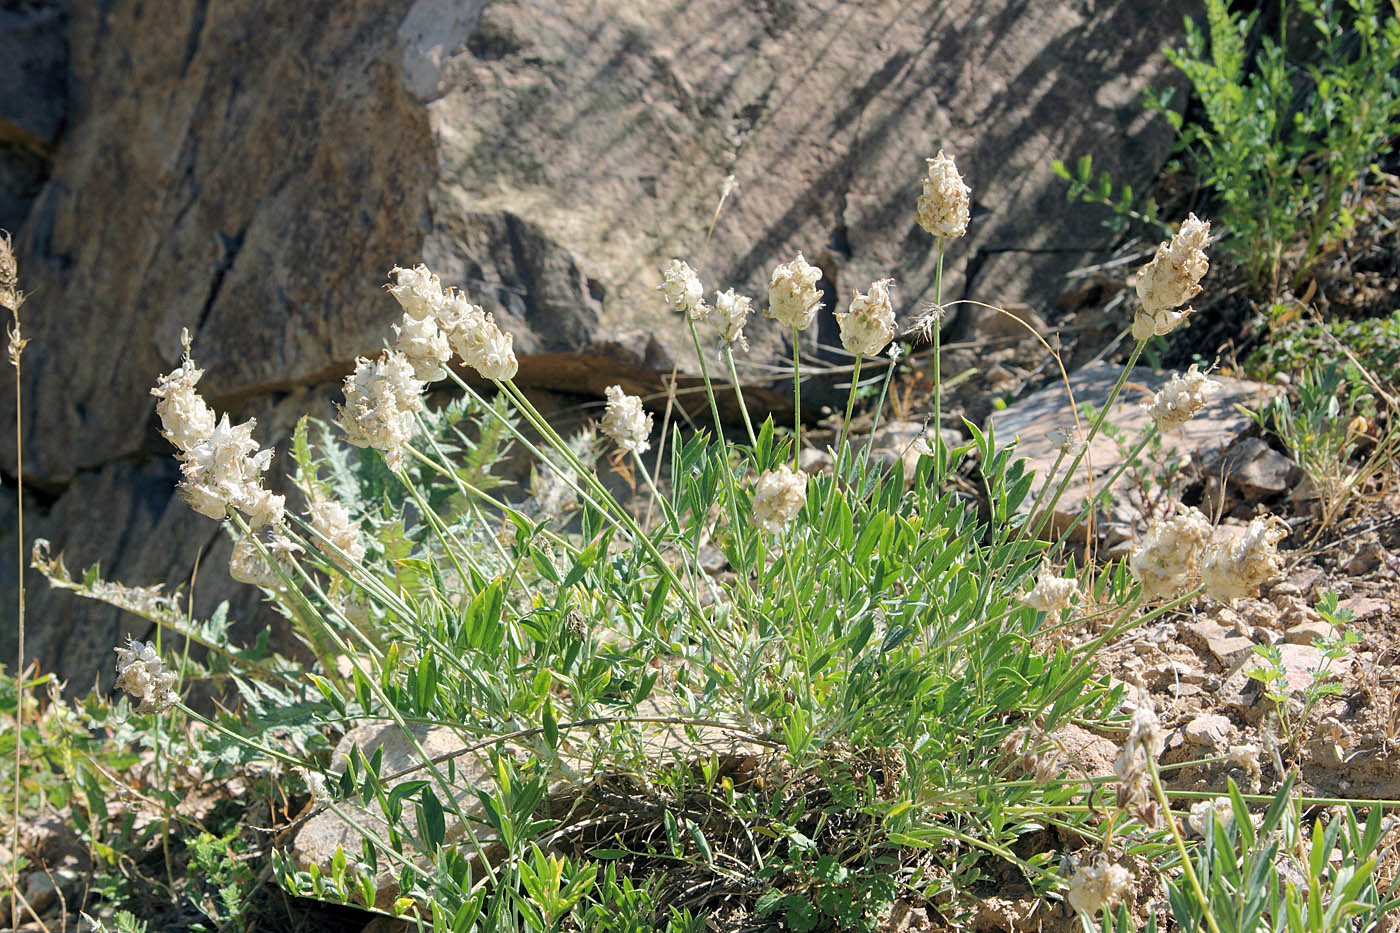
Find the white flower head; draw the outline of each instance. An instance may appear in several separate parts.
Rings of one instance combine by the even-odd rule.
[[[415,376],[421,382],[428,383],[438,381],[446,377],[443,366],[453,355],[446,334],[440,329],[436,315],[429,315],[416,319],[405,311],[401,324],[392,325],[396,335],[396,340],[393,349],[406,357],[413,367]]]
[[[424,265],[420,264],[410,269],[395,266],[389,273],[396,278],[396,284],[389,287],[389,291],[398,301],[409,318],[420,320],[435,314],[445,296],[439,278]]]
[[[769,533],[778,534],[801,510],[806,500],[807,475],[801,470],[794,471],[785,464],[780,464],[777,469],[764,472],[759,478],[755,487],[752,506],[752,519],[760,529]]]
[[[1037,610],[1048,612],[1054,612],[1069,608],[1078,592],[1078,583],[1077,579],[1058,576],[1046,569],[1041,572],[1034,587],[1021,597],[1021,602]]]
[[[1079,865],[1069,883],[1066,900],[1074,910],[1091,918],[1099,912],[1116,906],[1128,892],[1132,876],[1124,866],[1109,863],[1102,854],[1092,861]]]
[[[255,418],[235,426],[225,413],[206,438],[189,448],[180,455],[183,480],[180,485],[182,495],[194,510],[208,517],[221,520],[227,517],[229,507],[237,508],[245,513],[249,525],[255,529],[281,521],[285,499],[261,487],[260,474],[269,468],[273,451],[269,449],[259,450],[258,444],[251,436],[256,424]]]
[[[357,359],[355,372],[344,380],[345,405],[339,406],[338,420],[346,433],[346,440],[356,446],[381,450],[389,468],[397,472],[404,467],[403,449],[412,436],[414,428],[413,413],[421,409],[422,384],[415,378],[413,365],[403,354],[386,350],[377,360]]]
[[[299,767],[296,772],[302,777],[314,804],[321,805],[332,802],[332,798],[328,789],[326,778],[321,772]]]
[[[1253,519],[1243,535],[1225,542],[1207,547],[1201,566],[1201,576],[1208,595],[1227,603],[1235,598],[1256,595],[1260,585],[1278,574],[1282,568],[1282,558],[1277,549],[1277,544],[1290,533],[1289,524],[1277,516],[1265,516]]]
[[[1143,406],[1161,433],[1183,425],[1195,414],[1204,408],[1211,397],[1221,389],[1220,384],[1199,371],[1193,363],[1185,374],[1173,374],[1167,385],[1154,395],[1152,404]]]
[[[1228,826],[1234,815],[1233,807],[1229,797],[1222,796],[1198,801],[1191,806],[1186,822],[1189,829],[1197,835],[1204,837],[1212,819],[1218,819],[1221,824]]]
[[[923,181],[922,193],[918,199],[916,215],[919,224],[934,237],[948,239],[964,236],[970,216],[970,189],[964,182],[957,169],[953,159],[940,150],[935,158],[927,159],[928,172]]]
[[[650,448],[649,438],[654,424],[651,414],[645,411],[640,397],[624,393],[619,385],[611,385],[605,390],[607,405],[600,427],[603,433],[614,440],[620,448],[640,454]]]
[[[800,251],[794,260],[776,267],[773,271],[768,289],[769,305],[766,315],[788,327],[804,330],[809,326],[822,305],[821,295],[817,287],[822,272],[805,261]]]
[[[1200,281],[1208,271],[1209,265],[1204,249],[1210,242],[1210,224],[1190,214],[1172,239],[1159,245],[1153,258],[1138,271],[1135,288],[1143,306],[1134,317],[1133,332],[1135,339],[1144,340],[1153,335],[1162,336],[1171,331],[1191,310],[1177,312],[1172,310],[1180,307],[1201,291]]]
[[[203,373],[187,355],[181,366],[158,378],[156,386],[151,389],[151,394],[160,400],[155,407],[162,422],[162,434],[179,450],[186,451],[201,442],[213,432],[216,421],[215,413],[205,402],[195,387]]]
[[[751,298],[736,293],[732,288],[723,292],[716,293],[714,307],[721,329],[722,339],[728,344],[737,344],[746,351],[750,348],[742,331],[751,312]]]
[[[266,538],[264,545],[268,556],[264,556],[253,535],[242,536],[235,542],[229,564],[229,575],[236,581],[275,590],[285,589],[283,574],[292,579],[296,578],[295,555],[305,550],[284,534],[276,532]]]
[[[667,303],[683,313],[688,313],[694,321],[703,319],[709,314],[710,308],[703,302],[703,288],[697,273],[686,263],[679,259],[672,259],[660,268],[665,279],[658,287]]]
[[[895,336],[895,318],[889,295],[889,288],[893,283],[893,279],[883,279],[872,283],[868,292],[864,294],[857,292],[853,298],[847,311],[836,313],[842,345],[849,352],[858,356],[876,356]]]
[[[175,672],[167,671],[153,643],[134,641],[128,636],[127,645],[114,649],[118,655],[116,688],[125,690],[138,703],[137,712],[141,714],[159,713],[168,710],[179,701],[174,689],[177,679]]]
[[[364,557],[365,551],[358,528],[343,505],[324,496],[318,491],[314,491],[311,498],[310,515],[312,528],[330,542],[336,549],[324,548],[329,559],[347,571]]]
[[[1142,582],[1144,599],[1175,596],[1194,581],[1199,571],[1201,557],[1212,533],[1212,527],[1205,515],[1195,508],[1178,506],[1178,513],[1169,518],[1154,520],[1129,558],[1129,568],[1134,578]]]
[[[513,335],[501,331],[491,314],[455,295],[452,300],[452,309],[445,321],[440,321],[447,332],[449,342],[458,355],[483,378],[504,381],[514,378],[518,370],[518,362],[513,349]]]

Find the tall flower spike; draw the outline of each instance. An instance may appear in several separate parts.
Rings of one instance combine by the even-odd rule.
[[[1159,430],[1164,433],[1172,428],[1184,425],[1195,414],[1204,408],[1212,395],[1220,390],[1220,384],[1199,371],[1193,363],[1185,374],[1173,374],[1168,384],[1154,396],[1152,404],[1143,406]]]
[[[1180,506],[1177,514],[1165,520],[1153,520],[1140,544],[1129,556],[1129,568],[1133,576],[1142,583],[1144,599],[1175,596],[1194,581],[1199,571],[1201,557],[1213,531],[1209,521],[1198,509]]]
[[[927,160],[928,169],[918,201],[916,213],[918,224],[936,238],[949,239],[964,236],[970,218],[969,189],[958,172],[954,160],[940,150],[936,157]]]
[[[421,409],[421,383],[415,378],[412,363],[401,353],[386,351],[375,361],[358,357],[355,372],[344,380],[345,404],[339,407],[339,421],[346,433],[346,440],[355,446],[376,448],[383,453],[390,470],[399,471],[404,467],[403,449],[413,435],[413,414]]]
[[[895,319],[888,291],[894,279],[884,279],[872,283],[868,293],[856,293],[847,311],[836,313],[842,345],[849,352],[856,355],[875,356],[895,337]]]
[[[804,330],[809,326],[822,305],[821,294],[817,288],[821,275],[820,270],[806,262],[800,251],[794,260],[776,267],[773,271],[768,289],[769,305],[766,315],[787,327]]]
[[[716,294],[714,308],[720,324],[722,337],[726,343],[739,345],[746,352],[750,347],[743,333],[743,329],[751,312],[751,299],[737,293],[732,289]]]
[[[780,464],[776,470],[766,471],[760,477],[755,487],[752,506],[752,520],[762,531],[777,534],[801,511],[806,499],[807,475],[801,470],[794,471],[785,464]]]
[[[1140,341],[1170,333],[1192,310],[1174,311],[1201,291],[1200,281],[1208,271],[1209,265],[1204,249],[1210,242],[1210,223],[1199,220],[1192,212],[1182,224],[1178,232],[1170,241],[1159,244],[1153,259],[1139,270],[1135,287],[1143,306],[1135,316],[1132,329],[1134,338]]]
[[[620,386],[613,385],[606,388],[607,405],[600,427],[603,433],[614,440],[620,448],[640,454],[650,449],[649,437],[654,423],[651,414],[645,411],[640,397],[624,393]]]
[[[1208,595],[1227,603],[1235,598],[1256,595],[1259,586],[1278,574],[1282,568],[1282,558],[1277,551],[1277,545],[1290,531],[1287,522],[1275,516],[1254,518],[1243,535],[1220,544],[1213,544],[1207,548],[1201,566],[1201,576]]]
[[[696,272],[686,263],[679,259],[672,259],[660,268],[664,277],[662,284],[658,287],[667,303],[683,313],[687,313],[695,320],[701,320],[708,316],[710,309],[703,301],[703,287]]]

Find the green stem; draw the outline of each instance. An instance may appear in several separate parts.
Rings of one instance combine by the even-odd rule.
[[[882,384],[881,391],[873,417],[871,429],[865,447],[862,460],[868,465],[870,459],[880,419],[887,396],[889,387],[897,364],[897,354],[892,354],[889,365]]]
[[[946,240],[941,237],[937,239],[938,249],[935,280],[935,319],[932,331],[933,353],[934,411],[934,444],[935,460],[934,485],[939,486],[945,477],[946,457],[941,430],[942,395],[941,376],[941,331],[943,322],[942,297],[942,276]]]
[[[1155,758],[1144,748],[1145,756],[1155,796],[1163,809],[1163,813],[1175,847],[1180,857],[1183,870],[1193,891],[1204,912],[1204,918],[1212,933],[1221,933],[1213,914],[1210,901],[1206,896],[1185,847],[1184,841],[1176,824],[1176,820],[1171,811],[1170,804],[1161,782]]]
[[[853,413],[856,392],[859,381],[863,355],[857,354],[854,365],[848,396],[848,400],[835,455],[835,464],[832,476],[839,481],[841,475],[843,458],[849,433],[849,428]]]
[[[732,386],[736,395],[751,447],[757,449],[756,437],[738,378],[731,345],[725,345],[725,355]]]
[[[686,319],[697,356],[714,422],[717,440],[722,443],[724,439],[723,425],[719,412],[713,389],[712,381],[708,371],[708,367],[695,324],[693,317],[687,313]]]
[[[794,435],[793,468],[796,472],[800,467],[801,441],[801,387],[800,364],[800,333],[795,324],[793,330],[794,391]]]

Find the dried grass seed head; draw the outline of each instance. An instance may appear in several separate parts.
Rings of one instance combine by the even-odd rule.
[[[736,293],[732,288],[715,294],[714,309],[721,331],[721,336],[725,343],[731,345],[737,345],[747,352],[749,346],[743,331],[752,310],[751,301],[749,297]]]
[[[613,440],[623,449],[641,454],[650,448],[649,438],[653,425],[652,415],[645,411],[641,397],[624,393],[619,385],[611,385],[605,391],[607,402],[604,416],[600,425],[602,432]]]
[[[339,422],[345,431],[347,441],[356,446],[381,450],[391,470],[398,471],[404,467],[403,451],[414,432],[414,413],[421,409],[422,384],[415,378],[413,366],[403,354],[386,350],[375,360],[357,358],[355,372],[344,380],[345,405],[339,406]]]
[[[18,289],[18,264],[13,250],[12,239],[8,233],[0,232],[0,307],[10,312],[17,319],[19,309],[25,297]]]
[[[1255,517],[1241,536],[1207,547],[1201,565],[1201,576],[1208,595],[1227,603],[1236,598],[1257,595],[1260,585],[1282,572],[1282,557],[1277,550],[1277,544],[1291,532],[1288,523],[1277,516]]]
[[[1212,533],[1212,527],[1205,515],[1197,509],[1178,505],[1178,511],[1169,518],[1153,520],[1142,540],[1129,557],[1129,568],[1135,579],[1142,583],[1144,600],[1175,596],[1193,583],[1199,571],[1201,557]]]
[[[1159,430],[1163,432],[1183,425],[1208,404],[1209,399],[1221,389],[1221,385],[1199,371],[1195,363],[1183,374],[1174,373],[1166,386],[1155,394],[1151,404],[1143,406]]]
[[[849,352],[858,356],[876,356],[895,336],[895,319],[889,295],[889,289],[894,279],[883,279],[872,283],[867,293],[856,293],[847,311],[836,313],[842,345]]]
[[[129,635],[126,646],[114,648],[118,656],[116,664],[117,676],[116,687],[125,691],[137,702],[137,712],[141,714],[160,713],[172,708],[180,699],[174,690],[177,680],[175,673],[167,670],[153,643],[146,643],[132,640]]]
[[[755,487],[751,514],[755,525],[764,531],[777,535],[801,510],[806,500],[807,475],[801,470],[794,471],[783,463],[774,470],[764,472],[759,478]]]
[[[694,321],[704,319],[711,310],[703,301],[704,290],[697,273],[685,262],[677,258],[670,260],[661,267],[663,282],[658,288],[667,303],[683,313],[688,313]]]
[[[787,327],[804,330],[809,326],[822,306],[821,294],[817,287],[822,274],[819,269],[807,263],[800,251],[792,261],[778,266],[773,270],[768,289],[769,305],[766,315]]]
[[[922,192],[917,202],[916,217],[920,226],[935,237],[945,240],[965,235],[970,216],[970,189],[964,182],[953,159],[940,150],[935,158],[927,159],[927,172],[922,184]]]

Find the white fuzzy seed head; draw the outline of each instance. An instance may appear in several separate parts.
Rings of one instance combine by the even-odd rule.
[[[453,355],[446,335],[440,328],[436,317],[432,313],[417,320],[405,312],[402,322],[392,326],[397,337],[393,349],[406,357],[413,367],[415,378],[424,383],[439,381],[447,376],[443,366]]]
[[[1109,863],[1102,855],[1094,860],[1079,866],[1070,881],[1066,899],[1072,908],[1078,912],[1091,918],[1099,912],[1116,906],[1128,892],[1132,876],[1123,866]]]
[[[917,204],[916,214],[919,225],[935,237],[945,240],[965,235],[970,216],[970,189],[964,182],[957,169],[953,159],[940,150],[936,157],[927,160],[928,169]]]
[[[1151,336],[1167,334],[1191,311],[1173,312],[1201,291],[1200,281],[1208,271],[1209,265],[1204,249],[1210,242],[1210,224],[1190,214],[1171,241],[1160,243],[1153,258],[1139,270],[1135,285],[1142,307],[1135,316],[1133,331],[1135,339],[1144,340]]]
[[[708,315],[710,310],[703,300],[703,288],[697,273],[686,263],[679,259],[671,259],[661,267],[664,280],[658,287],[667,303],[683,313],[688,313],[694,321],[703,319]]]
[[[177,679],[175,672],[167,671],[153,643],[134,641],[129,637],[125,646],[114,649],[118,655],[116,667],[117,673],[116,687],[125,690],[138,703],[137,712],[141,714],[159,713],[168,710],[179,701],[174,689]]]
[[[893,283],[892,278],[873,282],[867,294],[856,293],[847,311],[836,313],[842,345],[848,352],[860,356],[876,356],[895,336],[895,319],[889,295],[889,288]]]
[[[746,352],[749,348],[743,329],[751,312],[751,298],[736,293],[732,288],[723,292],[716,293],[714,305],[714,309],[721,331],[722,340],[731,345],[737,344]]]
[[[602,433],[614,440],[620,448],[640,454],[650,448],[649,438],[653,425],[652,415],[645,411],[640,397],[624,393],[620,386],[612,385],[605,390],[607,401],[605,413],[600,425]]]
[[[513,335],[500,331],[491,313],[483,313],[480,308],[462,300],[450,318],[449,341],[456,353],[483,378],[504,381],[512,379],[518,371],[518,362],[513,349]]]
[[[1204,514],[1194,508],[1178,506],[1178,513],[1169,518],[1154,520],[1129,558],[1129,568],[1134,578],[1142,583],[1144,599],[1152,599],[1175,596],[1194,581],[1199,571],[1201,557],[1212,532],[1211,524]]]
[[[439,278],[424,265],[420,264],[410,269],[395,266],[390,273],[396,280],[396,284],[389,287],[389,291],[399,302],[407,316],[415,320],[421,320],[436,313],[444,298],[444,294]]]
[[[1159,430],[1163,432],[1185,424],[1195,414],[1206,406],[1210,398],[1220,390],[1220,384],[1199,371],[1193,363],[1185,374],[1173,374],[1167,385],[1154,395],[1152,404],[1143,406]]]
[[[359,530],[342,504],[314,492],[311,502],[310,517],[312,528],[327,539],[342,554],[330,549],[325,549],[329,559],[347,571],[360,562],[365,554],[365,548],[360,539]]]
[[[1078,581],[1072,578],[1061,577],[1052,573],[1047,569],[1040,574],[1034,587],[1021,597],[1021,602],[1037,610],[1048,612],[1054,612],[1069,608],[1078,592]]]
[[[346,440],[356,446],[381,450],[389,468],[397,472],[404,467],[403,449],[412,436],[414,428],[413,413],[421,409],[422,384],[415,378],[413,366],[403,354],[386,350],[376,361],[358,357],[355,372],[344,380],[345,404],[339,407],[338,421],[346,432]]]
[[[776,470],[766,471],[759,478],[755,488],[752,507],[752,518],[756,526],[769,533],[778,534],[801,510],[806,500],[807,475],[801,470],[794,471],[783,463]]]
[[[1253,518],[1243,535],[1220,544],[1212,544],[1206,550],[1201,566],[1201,576],[1208,595],[1227,603],[1236,598],[1256,595],[1259,586],[1278,574],[1282,568],[1282,558],[1277,549],[1278,542],[1288,535],[1290,530],[1287,522],[1275,516]]]
[[[768,289],[769,305],[766,315],[776,320],[784,326],[804,330],[809,326],[822,305],[821,296],[817,286],[821,276],[820,270],[806,262],[800,251],[794,260],[776,267],[773,271]]]

